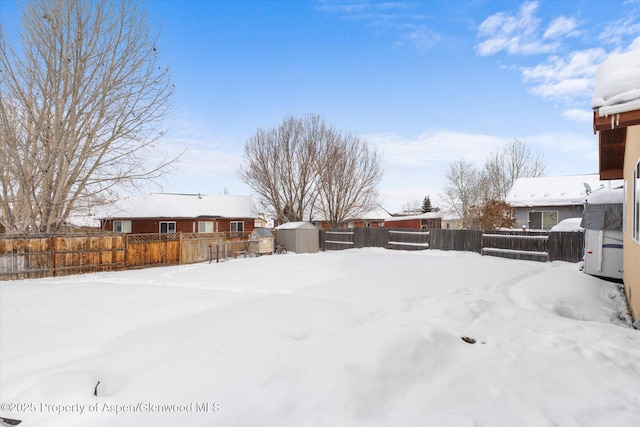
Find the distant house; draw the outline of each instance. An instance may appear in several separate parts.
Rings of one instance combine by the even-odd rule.
[[[340,228],[380,228],[384,227],[385,218],[389,216],[388,212],[382,208],[380,208],[360,215],[356,218],[349,219],[343,222]],[[330,221],[317,219],[310,222],[319,229],[331,229]]]
[[[454,214],[444,214],[442,218],[441,225],[442,229],[451,229],[456,230],[464,228],[464,220],[458,216]]]
[[[600,177],[604,180],[624,179],[624,205],[625,211],[623,229],[623,280],[625,287],[625,293],[636,327],[640,328],[640,49],[619,55],[613,55],[597,67],[592,104],[594,111],[593,131],[599,135],[599,153]]]
[[[185,194],[154,193],[147,196],[133,196],[122,199],[108,209],[100,218],[102,230],[139,234],[150,233],[173,233],[177,232],[192,233],[221,232],[251,232],[254,227],[255,220],[258,216],[257,210],[252,198],[247,196]]]
[[[549,177],[520,178],[515,181],[506,198],[506,202],[516,208],[516,221],[515,226],[519,228],[525,227],[531,230],[549,230],[563,220],[570,218],[581,218],[584,210],[584,203],[589,192],[598,190],[602,188],[622,185],[622,181],[609,182],[600,180],[598,174]]]
[[[438,212],[431,212],[418,215],[403,216],[397,217],[389,217],[384,220],[384,228],[424,229],[438,229],[442,228],[442,213]]]

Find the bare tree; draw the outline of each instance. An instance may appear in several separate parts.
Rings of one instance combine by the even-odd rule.
[[[154,144],[162,133],[155,128],[168,112],[171,88],[166,67],[158,66],[155,37],[150,34],[145,15],[134,2],[110,0],[53,0],[32,2],[23,9],[21,47],[12,49],[0,26],[0,187],[0,222],[12,233],[51,232],[58,230],[74,209],[93,200],[112,200],[109,196],[116,188],[156,177],[167,171],[172,160],[154,159]]]
[[[534,154],[528,146],[518,139],[514,139],[511,143],[503,148],[492,153],[487,159],[483,169],[479,171],[463,159],[452,163],[446,173],[447,182],[443,199],[446,210],[457,215],[464,220],[465,227],[471,227],[473,223],[477,223],[479,212],[486,206],[492,210],[506,199],[507,194],[516,179],[523,177],[536,177],[544,174],[545,166],[541,156]],[[474,213],[470,211],[474,206]]]
[[[250,138],[245,146],[245,163],[239,170],[239,178],[252,188],[259,198],[261,205],[281,222],[311,220],[316,212],[337,227],[341,222],[373,208],[377,194],[376,188],[381,176],[380,164],[376,152],[361,139],[352,135],[343,135],[327,125],[319,116],[311,114],[302,118],[288,117],[277,127],[268,130],[260,129]]]
[[[472,164],[463,159],[450,163],[449,168],[445,174],[447,181],[442,198],[445,210],[454,214],[463,219],[465,228],[469,228],[469,217],[472,206],[477,205],[481,199],[481,195],[479,191],[479,173]]]
[[[317,195],[315,191],[318,174],[316,165],[323,139],[327,136],[328,129],[321,117],[310,115],[300,119],[292,116],[285,118],[278,127],[266,130],[261,128],[249,139],[245,146],[245,165],[240,168],[239,177],[256,192],[263,207],[269,212],[275,215],[279,222],[301,221],[307,212],[311,211]]]
[[[344,221],[355,218],[374,209],[377,204],[378,193],[377,187],[382,177],[382,171],[376,150],[359,137],[350,134],[340,135],[333,131],[327,140],[318,164],[318,173],[319,177],[317,205],[323,218],[329,221],[332,229],[339,228]]]
[[[544,175],[545,169],[545,165],[541,156],[532,152],[529,146],[518,139],[514,139],[506,146],[501,150],[497,150],[489,156],[481,173],[481,189],[484,200],[505,200],[508,192],[511,188],[516,179],[523,177],[536,177]]]

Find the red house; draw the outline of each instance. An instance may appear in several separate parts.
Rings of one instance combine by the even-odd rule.
[[[423,213],[425,214],[397,217],[385,218],[384,227],[387,228],[416,229],[435,229],[433,228],[441,229],[442,214],[438,212]]]
[[[258,212],[251,196],[185,194],[153,193],[147,196],[130,196],[119,201],[108,209],[100,220],[102,230],[136,234],[155,233],[174,233],[179,232],[190,233],[235,232],[251,232],[254,227],[254,221],[258,216]]]

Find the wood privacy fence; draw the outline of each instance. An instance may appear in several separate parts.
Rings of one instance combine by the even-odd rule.
[[[322,230],[320,239],[323,250],[337,250],[349,248],[378,247],[401,250],[419,250],[432,249],[476,252],[482,254],[523,260],[550,261],[559,260],[578,263],[583,258],[584,232],[525,232],[518,230],[501,231],[459,230],[434,229],[426,230],[416,230],[376,228],[356,228],[339,230]]]
[[[0,238],[0,280],[59,276],[82,273],[140,268],[150,266],[188,264],[246,254],[248,247],[247,233],[177,233],[155,234],[92,234],[37,236],[22,237],[12,236]]]

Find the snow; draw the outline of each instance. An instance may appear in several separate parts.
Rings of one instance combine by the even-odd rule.
[[[21,419],[26,426],[427,426],[635,426],[640,418],[640,331],[631,329],[619,285],[581,273],[578,264],[526,262],[457,252],[427,251],[392,251],[370,248],[311,254],[271,256],[192,265],[0,283],[0,397],[4,404],[1,415]],[[464,342],[463,337],[474,338],[475,344]]]
[[[442,218],[443,214],[440,212],[428,212],[417,215],[397,216],[388,217],[390,216],[385,217],[385,222],[399,221],[419,219],[435,219]]]
[[[575,232],[584,231],[584,227],[581,227],[582,217],[578,218],[569,218],[561,221],[556,225],[551,228],[550,232]]]
[[[601,181],[598,174],[589,174],[585,175],[581,175],[545,177],[517,178],[507,195],[506,202],[515,207],[563,206],[568,205],[583,205],[587,196],[587,191],[584,183],[588,184],[592,191],[602,188],[613,188],[622,185],[622,180]]]
[[[592,107],[599,110],[600,116],[625,112],[640,109],[640,50],[634,50],[626,53],[611,55],[607,60],[597,67],[594,88],[592,103]]]
[[[592,192],[587,198],[587,203],[592,204],[622,204],[624,201],[624,191],[623,187],[619,187],[615,188],[605,188]]]
[[[288,222],[280,225],[275,228],[275,230],[282,230],[303,229],[311,229],[316,228],[314,225],[308,222],[300,221],[296,221],[298,222]]]
[[[97,216],[101,218],[117,217],[124,218],[195,218],[201,216],[232,218],[255,218],[259,216],[255,205],[251,196],[235,195],[172,194],[168,193],[153,193],[146,196],[128,196],[109,206]]]

